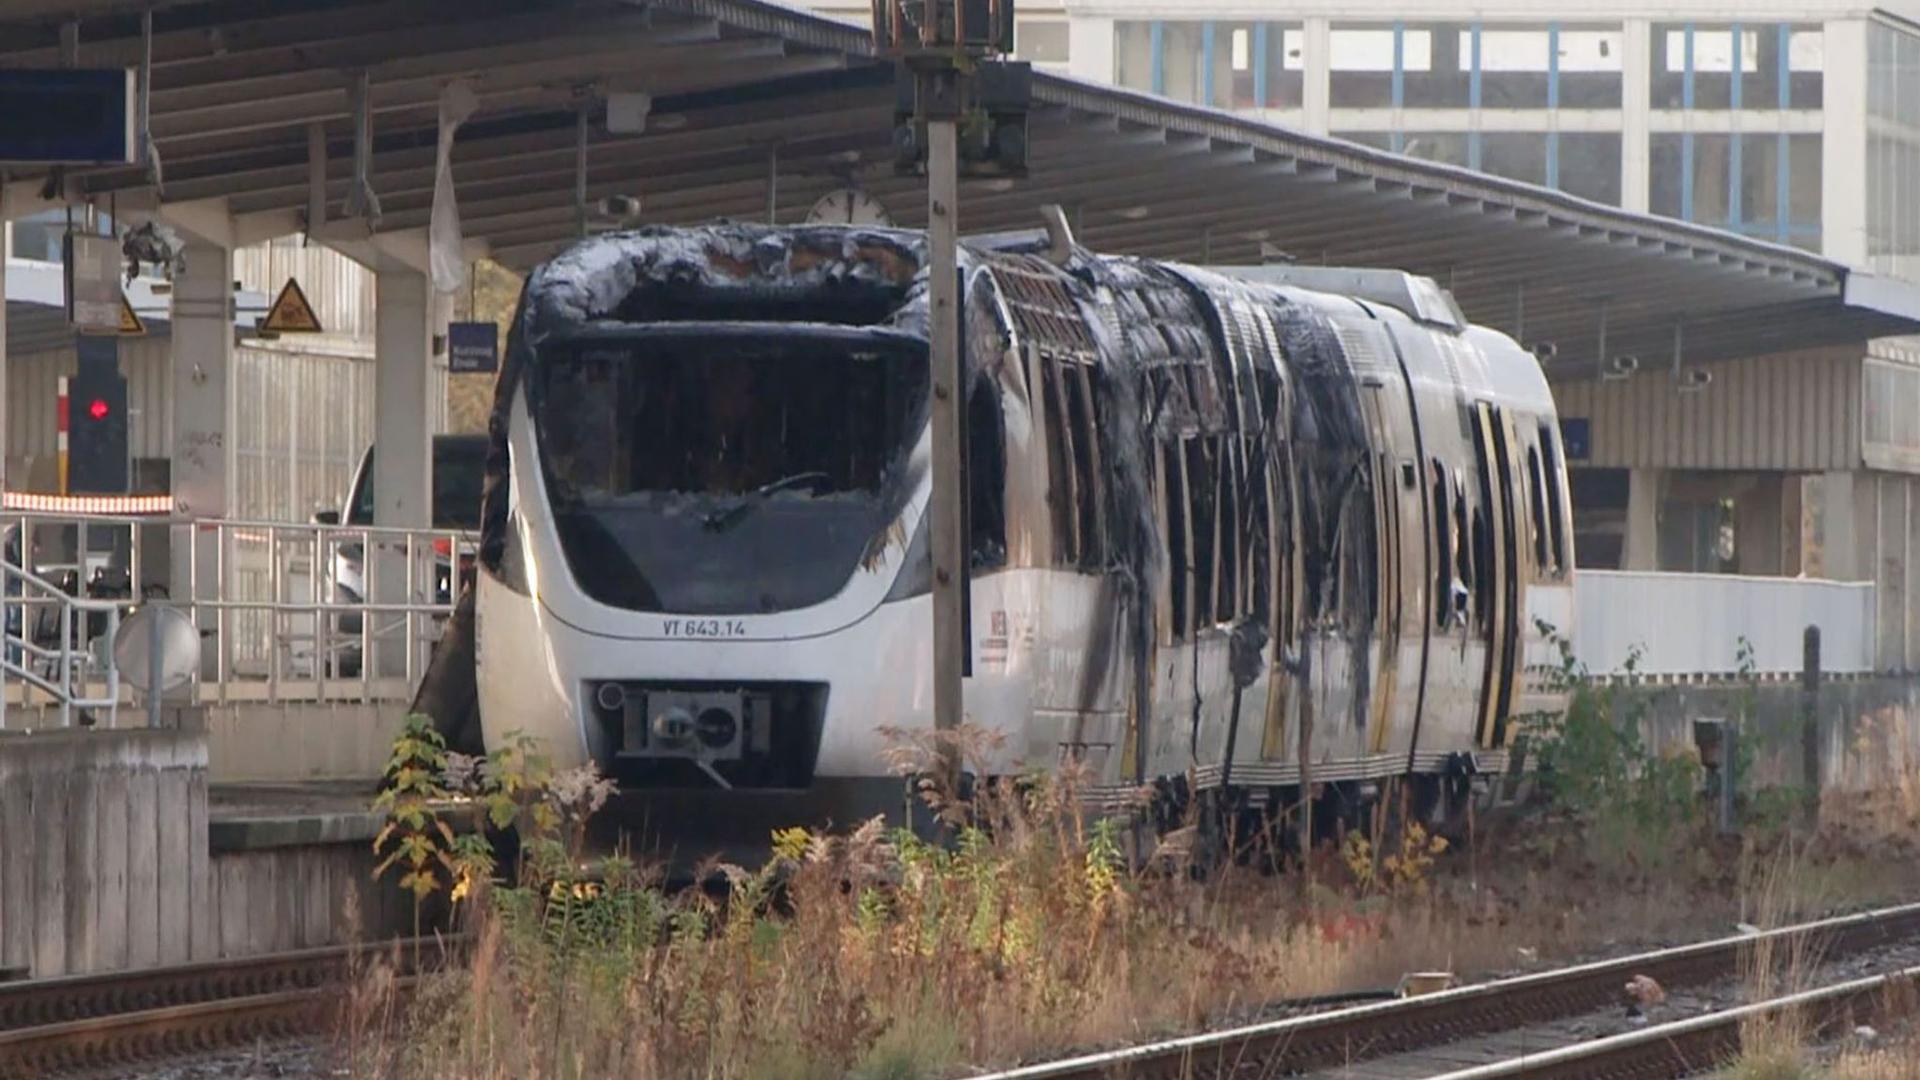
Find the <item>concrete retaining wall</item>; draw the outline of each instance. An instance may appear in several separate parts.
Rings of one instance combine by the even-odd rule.
[[[0,965],[46,976],[209,959],[218,955],[207,846],[207,743],[203,734],[166,730],[0,734]]]
[[[241,703],[205,705],[213,782],[220,784],[378,779],[382,773],[406,714],[405,706],[398,702],[377,705],[300,703]]]
[[[169,716],[166,726],[204,729],[209,737],[206,748],[211,781],[216,784],[372,780],[381,775],[407,711],[400,701],[374,704],[299,702],[269,703],[242,701],[194,706]],[[61,731],[57,710],[41,705],[14,706],[8,713],[9,731]],[[124,728],[145,727],[145,712],[131,706],[121,708],[118,723]]]
[[[1855,793],[1896,789],[1901,779],[1920,769],[1920,678],[1887,676],[1830,680],[1822,685],[1819,698],[1817,742],[1823,791]],[[1799,786],[1803,777],[1801,690],[1796,683],[1768,682],[1743,693],[1740,687],[1723,685],[1616,686],[1617,710],[1632,701],[1645,709],[1643,732],[1651,746],[1666,752],[1679,752],[1694,746],[1693,720],[1742,717],[1742,738],[1755,752],[1748,783],[1760,786]]]
[[[389,878],[373,881],[372,820],[367,814],[306,814],[280,819],[209,823],[209,737],[205,732],[141,729],[0,734],[0,970],[37,977],[148,967],[371,939],[411,931],[413,908]]]
[[[376,882],[371,874],[375,859],[370,841],[217,852],[211,858],[211,891],[216,909],[217,955],[235,957],[389,937],[412,932],[411,901],[393,884],[399,875],[390,872],[387,878]],[[432,930],[438,908],[424,917],[423,927]]]

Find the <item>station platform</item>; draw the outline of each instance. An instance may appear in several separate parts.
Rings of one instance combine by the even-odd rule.
[[[371,843],[382,825],[383,817],[371,808],[377,793],[373,784],[362,780],[290,783],[214,784],[208,787],[208,843],[212,853],[222,853],[331,844]]]

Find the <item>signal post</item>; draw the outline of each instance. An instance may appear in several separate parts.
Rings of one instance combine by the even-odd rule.
[[[942,780],[956,791],[962,764],[953,734],[963,721],[962,680],[970,665],[965,487],[962,480],[966,384],[960,341],[961,283],[958,266],[958,181],[960,176],[1025,176],[1027,161],[1026,116],[1031,94],[1029,66],[997,59],[1013,49],[1013,0],[872,0],[875,50],[899,62],[900,78],[894,142],[898,174],[926,176],[928,185],[928,293],[931,376],[932,497],[929,513],[933,619],[933,701]]]

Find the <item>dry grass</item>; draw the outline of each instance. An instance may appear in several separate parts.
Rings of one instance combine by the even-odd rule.
[[[1913,786],[1900,783],[1873,795],[1825,801],[1821,826],[1808,840],[1784,839],[1751,876],[1753,921],[1760,926],[1775,926],[1806,917],[1809,902],[1825,905],[1912,899],[1911,859],[1886,857],[1909,846],[1919,806],[1909,796]],[[1732,1080],[1870,1080],[1920,1077],[1920,1044],[1907,1037],[1867,1046],[1846,1031],[1818,1030],[1807,1015],[1793,1009],[1743,1024],[1740,1051],[1724,1072]],[[1757,1002],[1819,987],[1827,943],[1798,934],[1782,941],[1762,940],[1741,960],[1746,999]],[[1911,987],[1890,989],[1886,1012],[1897,1017],[1914,1012]],[[1837,1052],[1822,1053],[1821,1043],[1842,1040]]]
[[[1545,862],[1494,829],[1473,852],[1410,857],[1433,847],[1416,834],[1400,852],[1323,851],[1307,891],[1295,879],[1238,867],[1202,880],[1162,864],[1134,870],[1117,827],[1082,815],[1072,775],[987,787],[966,805],[924,791],[949,824],[952,842],[938,847],[872,822],[840,835],[781,832],[766,869],[714,866],[725,892],[663,891],[646,869],[614,857],[584,876],[569,824],[529,843],[531,874],[517,887],[480,888],[461,905],[479,943],[468,966],[423,986],[408,1010],[396,1011],[376,964],[354,998],[349,1050],[355,1076],[417,1080],[524,1077],[915,1078],[1138,1040],[1244,1017],[1275,999],[1391,985],[1408,970],[1447,969],[1471,977],[1727,931],[1737,919],[1773,925],[1913,889],[1913,869],[1883,872],[1866,838],[1836,851],[1783,839],[1681,846],[1687,857],[1620,879],[1558,844]],[[1755,1030],[1739,1076],[1801,1076],[1806,1034],[1787,1023]],[[1797,943],[1780,955],[1753,958],[1755,987],[1790,985],[1817,955],[1818,943]],[[903,769],[924,766],[925,746],[903,750]]]
[[[1908,1035],[1883,1047],[1845,1050],[1825,1069],[1824,1076],[1829,1080],[1920,1080],[1920,1040]]]

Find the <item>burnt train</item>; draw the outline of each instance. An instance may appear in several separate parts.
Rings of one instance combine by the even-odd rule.
[[[1564,453],[1547,384],[1534,357],[1501,333],[1471,324],[1433,281],[1396,272],[1281,266],[1205,268],[1088,252],[1058,229],[968,240],[961,254],[969,672],[963,691],[968,723],[999,734],[987,774],[1081,762],[1095,799],[1165,783],[1264,802],[1298,790],[1305,753],[1312,784],[1356,792],[1400,776],[1440,794],[1503,771],[1517,716],[1558,705],[1537,672],[1553,662],[1539,625],[1570,625],[1573,555]],[[529,276],[497,385],[467,669],[485,742],[526,731],[563,767],[592,761],[630,793],[696,795],[709,814],[775,801],[774,823],[853,819],[902,804],[881,729],[931,728],[930,459],[926,244],[920,233],[854,227],[719,225],[606,234],[574,245]]]

